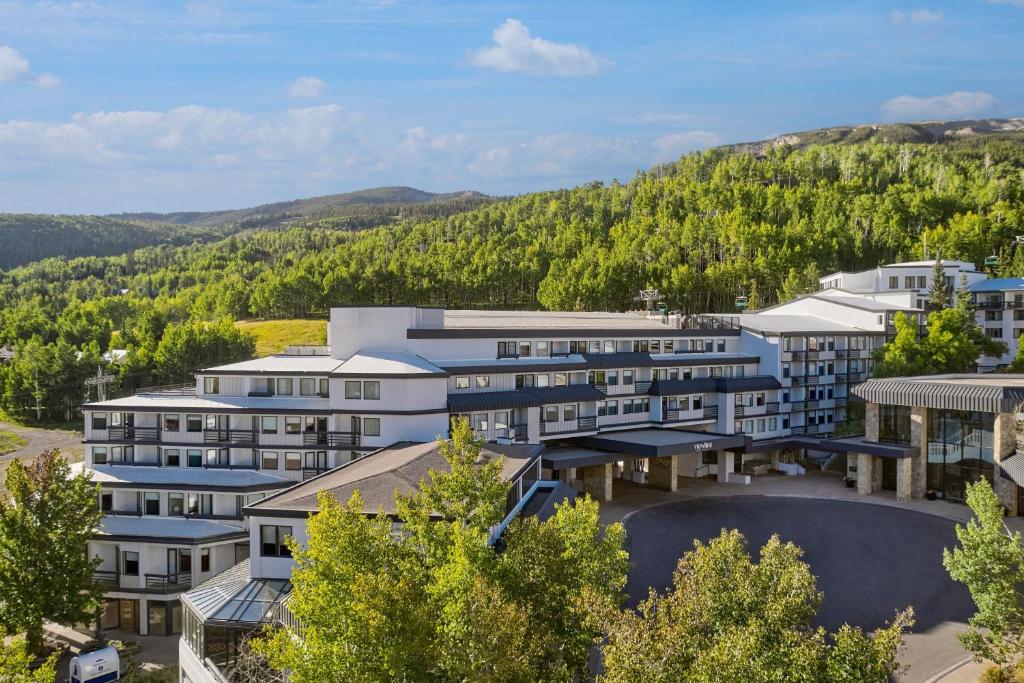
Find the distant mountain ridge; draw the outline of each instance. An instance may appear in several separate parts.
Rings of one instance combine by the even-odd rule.
[[[803,147],[815,144],[854,144],[872,141],[886,143],[940,144],[975,137],[997,137],[1024,142],[1024,116],[1004,119],[942,120],[907,123],[873,124],[831,127],[784,134],[765,140],[727,145],[722,147],[734,153],[759,155],[771,148],[780,146]]]
[[[226,225],[237,225],[243,227],[266,227],[268,223],[280,223],[296,219],[315,219],[354,213],[346,210],[354,206],[381,206],[435,204],[458,202],[481,203],[491,199],[486,195],[473,191],[463,191],[447,193],[433,193],[406,186],[388,186],[266,204],[240,209],[200,212],[189,211],[166,213],[125,213],[108,216],[114,219],[163,223],[167,224],[218,227]]]

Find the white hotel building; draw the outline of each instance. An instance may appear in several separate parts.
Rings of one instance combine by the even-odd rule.
[[[896,311],[921,312],[880,298],[824,291],[755,314],[683,317],[677,314],[459,311],[414,307],[332,308],[327,347],[296,347],[280,355],[196,371],[195,385],[157,389],[85,406],[86,467],[102,487],[103,520],[91,545],[109,589],[101,626],[147,633],[186,633],[180,645],[183,680],[210,681],[230,666],[238,637],[267,619],[278,619],[292,564],[282,542],[286,535],[305,540],[305,519],[315,512],[315,491],[328,488],[344,499],[358,487],[371,510],[388,506],[391,496],[442,462],[430,444],[447,433],[451,418],[465,415],[487,443],[487,453],[506,456],[509,518],[551,509],[551,497],[575,488],[607,501],[615,477],[674,491],[678,476],[716,476],[719,482],[746,483],[757,465],[787,463],[795,450],[904,457],[903,450],[833,433],[845,417],[851,387],[872,372],[871,352],[883,344]]]

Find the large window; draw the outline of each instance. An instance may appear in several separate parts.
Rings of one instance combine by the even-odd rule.
[[[963,501],[966,493],[966,485],[984,478],[992,482],[994,473],[993,454],[993,414],[969,411],[929,410],[927,486],[949,500]]]
[[[260,529],[261,543],[261,555],[265,557],[291,557],[291,552],[287,547],[285,543],[285,539],[292,534],[292,527],[288,526],[265,525],[261,525]]]
[[[212,377],[206,376],[204,379],[204,394],[220,394],[219,381],[219,377]]]
[[[881,405],[879,409],[879,441],[892,443],[911,444],[911,408],[906,406]]]

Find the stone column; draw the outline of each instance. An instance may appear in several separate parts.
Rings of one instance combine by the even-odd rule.
[[[925,496],[927,484],[927,471],[928,437],[927,431],[928,419],[928,409],[924,407],[911,407],[911,444],[915,450],[911,457],[910,474],[910,497],[919,499]]]
[[[857,490],[860,495],[868,495],[881,490],[882,478],[882,468],[880,463],[878,457],[862,453],[858,453],[857,458]]]
[[[871,402],[867,402],[865,406],[865,437],[867,441],[877,442],[879,438],[879,404]]]
[[[779,465],[781,451],[777,450],[770,451],[770,461],[772,470],[777,470]]]
[[[734,466],[734,460],[735,454],[730,451],[723,450],[718,452],[717,473],[719,483],[727,483],[729,479],[729,475],[733,472]]]
[[[606,463],[600,465],[596,465],[579,468],[579,472],[583,487],[583,491],[598,501],[612,501],[613,467],[613,463]]]
[[[993,429],[993,446],[994,460],[996,464],[994,475],[994,489],[1002,505],[1007,508],[1009,515],[1014,516],[1020,513],[1017,508],[1017,487],[1014,482],[1000,475],[999,463],[1013,455],[1016,451],[1016,413],[999,413],[995,415]]]
[[[668,456],[666,457],[652,457],[648,459],[648,482],[651,487],[663,490],[673,492],[677,490],[678,486],[678,464],[676,456]]]
[[[896,496],[899,501],[908,501],[913,497],[921,497],[919,496],[913,496],[913,470],[914,458],[910,457],[896,459]]]
[[[138,600],[138,631],[139,635],[148,635],[148,601],[145,597]]]

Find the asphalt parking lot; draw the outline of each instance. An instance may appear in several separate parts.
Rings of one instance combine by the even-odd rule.
[[[911,667],[900,678],[907,681],[923,681],[965,657],[950,622],[964,623],[975,610],[967,589],[949,579],[941,562],[943,548],[955,545],[954,522],[937,516],[890,507],[847,501],[755,496],[732,496],[666,503],[638,511],[626,519],[627,543],[633,566],[627,587],[631,605],[638,603],[652,586],[662,591],[670,585],[672,573],[681,555],[692,547],[694,539],[707,540],[717,535],[722,528],[738,528],[746,537],[752,554],[775,533],[805,549],[804,560],[810,565],[825,596],[817,623],[832,631],[845,622],[870,630],[883,625],[908,604],[915,609],[916,622],[902,661]]]

